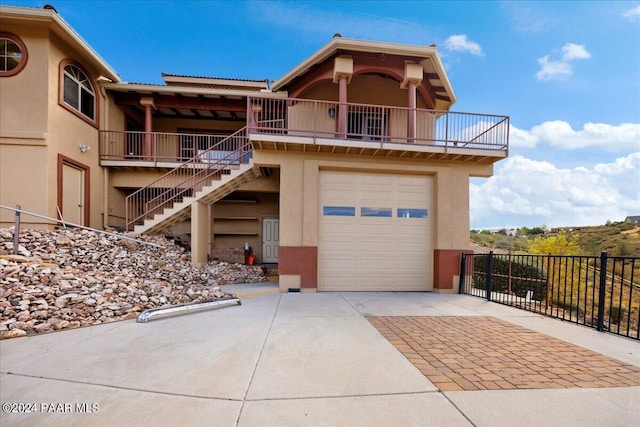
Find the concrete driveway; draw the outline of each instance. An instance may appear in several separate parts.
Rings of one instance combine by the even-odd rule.
[[[631,366],[640,367],[640,343],[466,296],[423,293],[322,293],[318,294],[267,294],[244,299],[242,305],[145,323],[127,321],[0,342],[0,400],[2,404],[1,425],[216,425],[225,426],[302,425],[381,425],[479,425],[631,425],[640,423],[640,387],[574,388],[554,390],[440,391],[424,374],[370,323],[366,316],[491,316],[584,347]]]

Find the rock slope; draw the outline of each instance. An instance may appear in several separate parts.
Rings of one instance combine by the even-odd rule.
[[[190,253],[161,236],[142,236],[138,239],[161,246],[154,247],[112,236],[79,229],[37,230],[21,230],[19,236],[19,255],[13,255],[13,229],[0,229],[0,338],[10,338],[119,320],[135,318],[141,311],[161,306],[204,301],[226,296],[219,286],[232,283],[252,283],[267,280],[261,267],[224,263],[212,263],[200,268],[190,266]]]

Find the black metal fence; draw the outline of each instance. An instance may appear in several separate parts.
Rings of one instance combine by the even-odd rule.
[[[613,257],[604,252],[599,256],[575,256],[512,254],[462,254],[459,293],[474,295],[488,300],[569,321],[608,332],[640,340],[640,257]]]

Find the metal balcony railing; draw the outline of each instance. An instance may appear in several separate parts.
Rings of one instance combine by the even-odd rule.
[[[146,162],[153,166],[163,163],[183,163],[212,147],[229,136],[228,134],[205,134],[129,131],[100,131],[100,161],[129,161]]]
[[[446,111],[350,103],[341,104],[336,102],[289,98],[270,98],[248,97],[248,125],[250,134],[281,135],[301,137],[310,137],[314,139],[356,139],[378,143],[384,148],[393,148],[400,144],[413,144],[474,149],[480,149],[507,152],[509,140],[509,117],[496,115],[452,112]]]

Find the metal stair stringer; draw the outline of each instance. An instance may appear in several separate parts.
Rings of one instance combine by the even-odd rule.
[[[193,196],[188,197],[150,218],[145,220],[143,224],[136,225],[133,230],[135,234],[150,234],[157,233],[185,220],[189,218],[191,214],[191,204],[198,202],[206,204],[212,204],[235,191],[242,185],[260,176],[260,169],[250,162],[247,164],[241,164],[238,169],[231,170],[229,174],[222,175],[221,179],[213,181],[211,184],[204,187]]]

